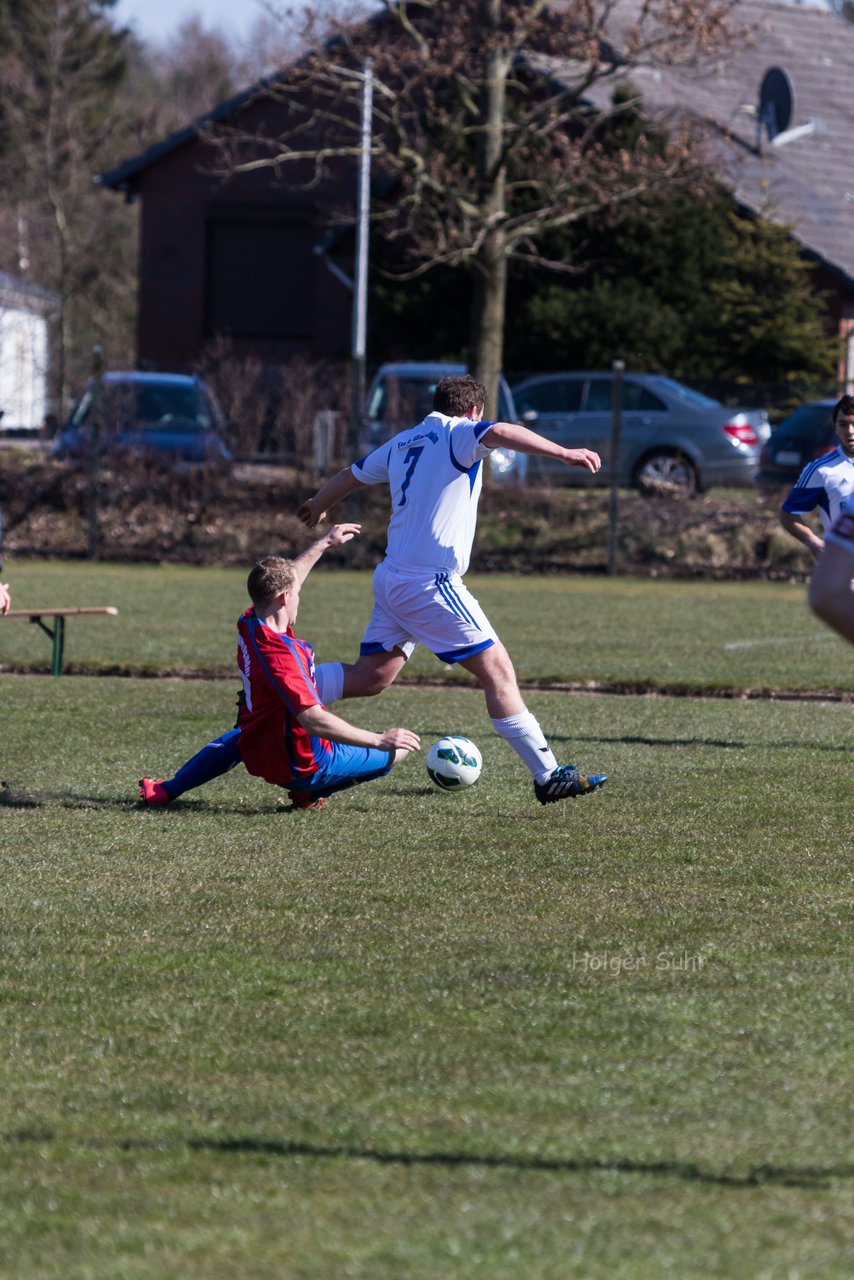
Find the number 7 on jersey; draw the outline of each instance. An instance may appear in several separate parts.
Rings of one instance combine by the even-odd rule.
[[[405,506],[406,501],[406,492],[411,481],[416,466],[420,457],[424,451],[424,445],[412,445],[405,454],[403,461],[409,464],[402,483],[400,494],[399,507]]]

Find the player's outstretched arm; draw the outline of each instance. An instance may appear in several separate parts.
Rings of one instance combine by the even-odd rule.
[[[298,585],[302,585],[308,574],[327,549],[343,545],[361,532],[361,525],[343,523],[332,526],[325,535],[310,546],[298,557],[293,560],[293,565],[297,575]]]
[[[781,509],[780,520],[782,526],[788,533],[799,541],[810,550],[816,558],[821,554],[825,545],[823,540],[805,521],[794,514]]]
[[[298,717],[301,724],[311,735],[350,745],[369,747],[390,751],[411,751],[420,749],[420,738],[412,731],[402,728],[391,728],[379,734],[353,725],[320,705],[316,705],[300,713]]]
[[[515,424],[500,422],[491,425],[482,437],[483,443],[491,448],[502,446],[530,455],[556,458],[569,466],[578,466],[595,474],[601,467],[601,457],[595,452],[586,448],[578,449],[567,449],[528,428]]]
[[[352,470],[348,467],[343,469],[324,483],[314,497],[307,499],[298,509],[297,516],[307,527],[313,528],[325,518],[327,511],[363,485],[352,474]]]

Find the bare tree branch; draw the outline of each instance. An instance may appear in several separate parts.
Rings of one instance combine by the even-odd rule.
[[[359,155],[359,79],[367,55],[373,59],[375,94],[371,150],[374,170],[391,193],[372,211],[401,255],[396,278],[409,281],[440,265],[465,270],[472,280],[472,363],[488,383],[496,383],[501,360],[507,261],[517,258],[567,274],[575,265],[553,261],[542,246],[550,233],[596,215],[616,218],[648,194],[697,180],[698,142],[682,127],[652,129],[641,120],[639,99],[627,80],[634,68],[671,65],[703,67],[711,54],[736,37],[738,0],[596,0],[546,4],[544,0],[457,0],[453,6],[437,0],[385,0],[380,17],[367,24],[336,26],[335,39],[291,67],[265,89],[283,106],[286,125],[274,137],[242,134],[239,120],[215,132],[221,175],[269,167],[276,180],[302,190],[318,189],[336,166]],[[331,215],[339,222],[353,212],[335,209]]]

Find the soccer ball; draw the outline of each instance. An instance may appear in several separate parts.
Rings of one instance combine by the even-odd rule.
[[[434,742],[427,753],[426,762],[427,772],[436,786],[443,790],[459,790],[470,786],[477,781],[482,769],[482,758],[478,747],[467,737],[456,735],[449,735]]]

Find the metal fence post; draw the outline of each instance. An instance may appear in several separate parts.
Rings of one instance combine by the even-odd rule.
[[[92,372],[93,386],[91,411],[89,521],[89,559],[97,561],[100,551],[100,482],[102,407],[102,376],[105,365],[102,347],[95,346],[92,351]]]
[[[615,359],[612,366],[613,371],[612,394],[612,419],[609,462],[610,474],[607,573],[612,576],[616,570],[616,564],[618,533],[618,486],[619,468],[618,463],[622,414],[624,361]]]

